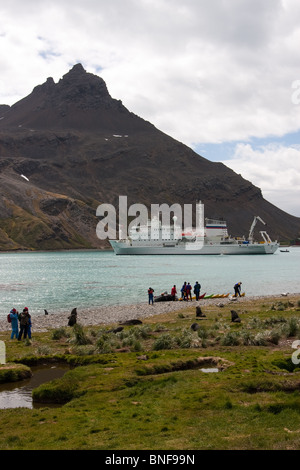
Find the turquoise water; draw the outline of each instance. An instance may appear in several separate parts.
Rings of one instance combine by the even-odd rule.
[[[233,293],[233,285],[240,280],[246,295],[262,295],[279,294],[285,292],[300,293],[300,248],[290,247],[288,253],[277,252],[273,255],[233,256],[171,256],[117,256],[112,252],[90,251],[22,253],[0,253],[0,316],[6,316],[12,306],[20,310],[27,306],[32,313],[43,314],[45,308],[50,313],[57,313],[70,310],[76,306],[80,311],[86,307],[97,307],[116,304],[127,304],[147,301],[147,291],[150,286],[154,288],[156,296],[167,289],[169,293],[174,283],[179,289],[185,280],[193,285],[198,280],[202,286],[201,293]]]

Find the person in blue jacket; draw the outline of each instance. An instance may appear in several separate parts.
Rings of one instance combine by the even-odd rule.
[[[14,339],[14,336],[17,340],[18,338],[19,331],[18,322],[18,313],[16,309],[14,307],[10,312],[11,323],[12,331],[11,335],[11,339]]]

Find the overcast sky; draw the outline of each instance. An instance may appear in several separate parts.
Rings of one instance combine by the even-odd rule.
[[[214,161],[221,161],[262,189],[265,198],[290,214],[300,216],[300,1],[295,0],[73,0],[0,0],[0,104],[13,104],[30,93],[34,87],[52,77],[56,82],[78,62],[87,70],[104,78],[112,98],[120,99],[129,110],[152,123],[167,134],[191,147],[205,158]]]

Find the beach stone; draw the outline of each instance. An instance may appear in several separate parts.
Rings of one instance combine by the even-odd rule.
[[[129,347],[125,347],[116,349],[115,348],[115,352],[122,353],[126,353],[131,352],[131,351]]]
[[[137,359],[140,360],[148,360],[148,356],[146,355],[140,355],[142,356],[138,356]]]

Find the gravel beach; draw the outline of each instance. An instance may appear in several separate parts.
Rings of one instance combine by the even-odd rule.
[[[217,305],[222,304],[225,306],[229,304],[234,305],[242,304],[256,300],[285,300],[300,299],[300,294],[290,294],[285,296],[280,295],[276,296],[274,295],[253,297],[242,297],[232,300],[231,297],[201,300],[197,302],[195,300],[187,302],[180,301],[170,302],[154,302],[153,306],[145,303],[130,305],[124,305],[106,306],[94,308],[77,309],[77,323],[86,326],[104,325],[113,324],[129,320],[136,319],[142,320],[157,315],[172,312],[179,312],[187,307],[193,307],[196,309],[197,304],[203,307],[210,305]],[[68,321],[71,311],[57,314],[51,313],[47,315],[36,315],[28,309],[32,317],[32,335],[35,332],[42,332],[61,327],[67,327]],[[7,321],[5,316],[0,319],[0,331],[6,331],[11,330],[11,326]]]

